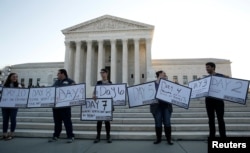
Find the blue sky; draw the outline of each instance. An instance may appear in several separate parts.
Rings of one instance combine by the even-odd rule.
[[[1,54],[0,67],[22,63],[39,62],[55,62],[64,60],[64,37],[61,30],[79,23],[107,14],[150,24],[155,25],[155,30],[152,47],[152,58],[220,58],[232,60],[232,71],[233,77],[250,80],[250,72],[246,71],[249,64],[249,58],[246,53],[250,51],[250,0],[153,0],[128,0],[124,1],[118,0],[32,0],[0,0],[0,17],[1,21],[0,28],[0,52]]]

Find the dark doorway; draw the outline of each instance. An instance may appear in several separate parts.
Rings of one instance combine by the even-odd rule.
[[[109,73],[108,74],[108,80],[110,80],[111,70],[110,66],[106,66],[105,69],[107,69]]]

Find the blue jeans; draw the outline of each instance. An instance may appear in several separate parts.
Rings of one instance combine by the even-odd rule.
[[[7,133],[9,124],[9,118],[11,122],[11,132],[14,132],[16,127],[16,118],[18,110],[17,108],[2,108],[2,114],[3,124],[3,128],[2,126],[3,133]]]
[[[171,122],[170,117],[171,119],[172,111],[167,107],[165,107],[161,105],[158,105],[157,109],[156,110],[153,114],[155,121],[155,127],[162,127],[162,122],[165,127],[169,127],[171,126]]]

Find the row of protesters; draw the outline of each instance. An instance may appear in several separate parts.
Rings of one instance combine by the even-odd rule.
[[[173,110],[172,104],[167,103],[160,100],[158,100],[158,103],[152,104],[150,106],[150,111],[153,116],[155,121],[155,125],[156,141],[154,141],[154,144],[159,144],[162,140],[162,123],[164,126],[164,131],[168,145],[173,145],[171,138],[172,133],[171,122],[171,117]],[[220,137],[226,137],[226,131],[224,119],[224,102],[225,101],[209,97],[205,98],[206,109],[208,117],[209,122],[209,137],[214,138],[216,133],[215,126],[215,111],[218,120]],[[54,131],[53,136],[48,142],[55,142],[59,139],[62,129],[62,123],[63,121],[66,130],[67,138],[67,143],[73,143],[74,139],[73,127],[71,117],[71,107],[66,107],[62,108],[53,108]],[[2,128],[3,132],[3,140],[10,140],[14,138],[14,134],[16,126],[16,118],[18,110],[17,108],[2,108],[2,120],[3,124]],[[73,85],[75,84],[75,81],[69,78],[66,69],[59,69],[57,75],[58,80],[54,83],[53,87],[59,87]],[[3,86],[3,87],[14,88],[21,88],[18,82],[18,77],[16,73],[11,73],[8,77]],[[97,81],[96,85],[102,85],[113,84],[108,78],[108,70],[102,68],[100,73],[102,80]],[[206,65],[206,69],[209,75],[219,76],[224,77],[228,77],[215,71],[216,65],[209,61]],[[110,136],[111,126],[110,121],[104,121],[106,130],[106,138],[108,143],[112,143],[111,134]],[[97,121],[96,129],[97,133],[94,143],[98,143],[101,138],[101,133],[102,125],[103,121]],[[166,73],[163,71],[157,71],[156,74],[157,79],[155,82],[155,86],[158,90],[160,79],[166,79]],[[9,119],[11,123],[9,134],[8,132]],[[97,99],[95,92],[93,92],[93,99]]]

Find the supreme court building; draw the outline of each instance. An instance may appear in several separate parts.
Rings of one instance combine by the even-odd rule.
[[[138,84],[149,80],[152,69],[151,54],[151,44],[154,30],[154,26],[129,20],[108,15],[99,17],[62,30],[62,32],[65,36],[65,62],[64,66],[68,71],[69,74],[77,83],[86,82],[87,87],[94,86],[100,78],[100,69],[103,68],[109,69],[110,73],[110,80],[114,83],[128,83],[129,85]]]
[[[129,20],[108,15],[99,17],[62,30],[65,37],[65,62],[35,63],[30,63],[18,64],[10,66],[6,66],[3,70],[7,73],[14,72],[18,74],[20,83],[22,83],[25,87],[41,85],[42,86],[51,86],[56,79],[57,69],[65,68],[68,72],[69,77],[73,79],[78,83],[86,83],[87,91],[87,96],[91,96],[96,82],[101,79],[99,73],[102,68],[110,69],[110,80],[114,83],[127,83],[128,86],[147,82],[155,79],[155,71],[161,70],[165,71],[170,81],[176,81],[184,85],[193,80],[204,77],[207,73],[205,69],[205,62],[214,62],[216,65],[216,71],[231,76],[231,64],[230,60],[213,58],[183,59],[151,59],[151,43],[153,38],[154,26]]]

